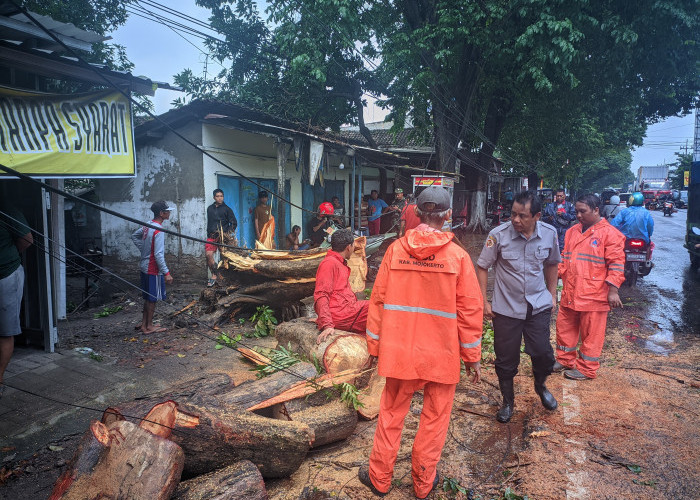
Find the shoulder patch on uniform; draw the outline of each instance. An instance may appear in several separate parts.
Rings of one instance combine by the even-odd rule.
[[[496,243],[496,239],[493,235],[489,235],[485,242],[485,246],[489,248],[494,246]]]

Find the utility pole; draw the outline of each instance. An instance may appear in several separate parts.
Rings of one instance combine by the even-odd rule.
[[[688,144],[688,139],[686,139],[686,143],[684,147],[678,148],[684,150],[684,155],[687,155],[689,149],[692,150],[692,149]]]

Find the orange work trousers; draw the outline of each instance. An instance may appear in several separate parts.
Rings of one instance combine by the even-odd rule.
[[[596,377],[596,373],[600,365],[599,360],[603,347],[607,321],[608,311],[577,311],[560,305],[556,326],[556,358],[559,363],[569,368],[575,368],[587,377],[592,379]],[[581,343],[577,354],[577,347],[580,337]]]
[[[444,384],[422,380],[404,380],[386,377],[386,385],[381,397],[379,415],[369,462],[370,468],[370,478],[375,488],[382,492],[387,492],[391,486],[394,466],[400,445],[405,416],[409,411],[412,398],[416,391],[424,389],[423,406],[418,430],[413,444],[412,455],[412,474],[414,490],[418,497],[427,496],[433,485],[436,473],[436,467],[441,455],[449,425],[456,384]]]

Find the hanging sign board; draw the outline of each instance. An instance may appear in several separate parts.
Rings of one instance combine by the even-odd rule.
[[[324,145],[320,142],[311,140],[310,143],[310,153],[309,157],[310,161],[310,176],[309,183],[313,186],[315,182],[319,168],[321,164],[323,156]]]
[[[418,187],[439,186],[447,188],[454,188],[454,179],[445,177],[435,176],[428,177],[424,176],[413,176],[414,191]]]
[[[40,177],[133,177],[135,173],[133,126],[130,102],[122,94],[110,91],[86,94],[60,95],[21,92],[0,88],[0,163],[25,174]]]

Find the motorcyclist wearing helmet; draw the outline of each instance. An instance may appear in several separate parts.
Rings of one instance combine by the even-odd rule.
[[[650,213],[644,206],[644,195],[640,192],[634,192],[629,198],[627,208],[621,211],[611,222],[612,225],[624,234],[626,238],[635,238],[642,239],[649,245],[654,228],[654,223],[653,218]]]
[[[620,198],[617,194],[610,197],[608,204],[607,203],[603,208],[600,214],[608,220],[611,220],[615,217],[621,212],[620,202]]]
[[[307,235],[311,242],[311,247],[318,247],[324,240],[327,235],[326,231],[331,225],[331,219],[334,214],[334,208],[331,202],[324,202],[319,205],[318,213],[308,222],[307,229]]]
[[[560,253],[563,252],[565,234],[572,222],[576,220],[576,214],[574,206],[571,202],[566,201],[566,195],[564,189],[557,189],[555,193],[555,201],[546,205],[541,218],[542,221],[551,225],[557,230],[559,249]]]

